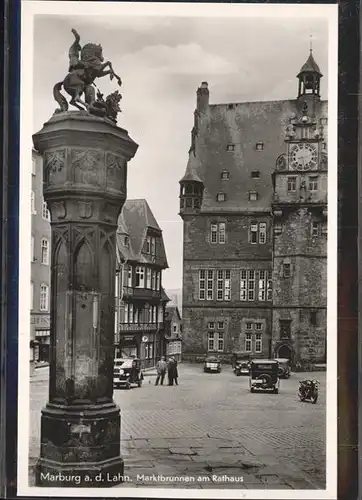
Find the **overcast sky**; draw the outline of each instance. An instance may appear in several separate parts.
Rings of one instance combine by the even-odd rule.
[[[139,145],[139,150],[128,166],[128,198],[146,198],[163,232],[170,269],[164,273],[163,286],[169,289],[182,288],[182,222],[178,214],[179,179],[183,176],[187,161],[197,88],[202,81],[209,81],[210,103],[240,102],[251,100],[273,100],[295,98],[297,91],[296,74],[309,55],[310,37],[312,33],[314,56],[324,75],[322,82],[322,96],[327,99],[328,24],[324,18],[291,18],[285,19],[258,18],[146,17],[48,16],[35,17],[34,34],[34,109],[33,132],[37,131],[52,115],[57,105],[52,96],[53,85],[65,77],[68,67],[68,50],[74,39],[70,28],[78,29],[81,45],[90,42],[102,44],[105,60],[111,60],[115,70],[123,79],[121,109],[118,124],[128,130],[130,135]],[[95,81],[105,96],[118,87],[106,78]]]

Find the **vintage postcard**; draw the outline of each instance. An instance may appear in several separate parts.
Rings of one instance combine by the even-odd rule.
[[[337,486],[337,213],[337,5],[60,2],[22,2],[21,64],[20,271],[18,494],[26,496],[142,497],[175,498],[256,498],[334,499]]]

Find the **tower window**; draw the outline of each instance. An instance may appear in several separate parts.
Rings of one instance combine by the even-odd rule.
[[[311,227],[311,233],[312,237],[314,237],[319,236],[320,226],[321,225],[317,222],[313,221]]]
[[[290,339],[291,337],[291,321],[289,320],[279,320],[280,334],[280,338],[283,339]]]
[[[284,263],[283,266],[283,277],[286,278],[290,278],[291,274],[291,267],[290,263]]]
[[[258,170],[253,170],[251,174],[251,177],[255,179],[260,178],[260,171]]]
[[[235,145],[233,144],[228,144],[227,147],[227,151],[234,151],[235,149]]]
[[[309,182],[308,187],[309,191],[318,191],[318,177],[316,176],[312,176],[314,177],[309,177]]]
[[[220,193],[217,194],[217,201],[220,202],[224,202],[226,200],[226,196],[225,193],[220,192]]]
[[[186,198],[186,208],[192,208],[192,198]]]
[[[313,326],[317,326],[317,313],[316,311],[312,311],[310,314],[310,324]]]
[[[257,142],[256,145],[256,150],[259,151],[263,151],[264,147],[264,143],[262,142]]]
[[[221,179],[224,180],[228,180],[229,178],[229,172],[227,170],[223,170],[223,172],[221,174]]]
[[[297,178],[295,177],[288,177],[287,182],[287,191],[291,192],[296,191],[296,182]]]
[[[258,193],[256,192],[249,192],[249,201],[257,201],[258,197]]]

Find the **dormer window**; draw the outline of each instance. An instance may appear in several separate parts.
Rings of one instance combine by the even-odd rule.
[[[235,145],[233,144],[228,144],[227,147],[227,151],[230,152],[231,152],[235,150]]]
[[[226,170],[224,170],[221,174],[221,179],[224,180],[228,180],[229,178],[229,172]]]
[[[253,179],[257,179],[260,178],[260,171],[258,170],[253,170],[251,174],[251,176]]]
[[[125,247],[128,247],[129,245],[129,238],[130,237],[126,236],[124,238],[124,243]]]
[[[217,194],[217,201],[220,202],[224,202],[226,200],[226,196],[225,193],[220,192],[220,193]]]
[[[258,197],[258,193],[254,191],[250,192],[249,193],[249,201],[257,201]]]
[[[264,143],[262,142],[257,142],[256,145],[256,150],[259,151],[263,151],[264,147]]]

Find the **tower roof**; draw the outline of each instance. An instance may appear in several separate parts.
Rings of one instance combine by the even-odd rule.
[[[193,152],[190,152],[185,174],[183,178],[180,181],[180,183],[186,181],[192,181],[202,183],[202,181],[198,175],[197,173],[199,169],[200,165],[200,163],[198,159],[194,154]]]
[[[316,73],[322,76],[322,74],[319,67],[314,58],[312,52],[312,50],[310,50],[310,54],[307,60],[302,67],[298,75],[297,74],[298,78],[302,73]]]

